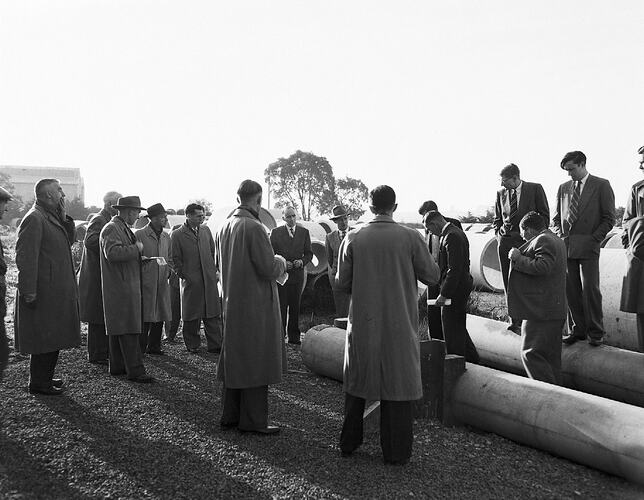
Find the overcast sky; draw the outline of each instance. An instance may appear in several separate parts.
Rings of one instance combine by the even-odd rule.
[[[580,149],[587,154],[589,172],[610,179],[618,205],[624,205],[630,185],[640,179],[636,151],[644,142],[644,0],[515,1],[302,1],[0,0],[0,164],[79,167],[86,182],[86,204],[98,204],[107,189],[140,195],[145,206],[158,202],[178,209],[190,199],[207,198],[217,207],[234,204],[237,185],[247,177],[262,182],[266,165],[299,149],[328,158],[336,175],[361,178],[369,188],[385,183],[397,190],[400,212],[414,212],[423,200],[431,198],[446,212],[480,211],[493,203],[501,168],[512,161],[520,166],[523,179],[542,182],[552,202],[558,184],[567,179],[558,164],[567,151]]]

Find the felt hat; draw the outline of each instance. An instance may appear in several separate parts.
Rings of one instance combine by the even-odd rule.
[[[153,217],[162,214],[166,214],[166,210],[165,209],[161,203],[157,203],[147,208],[147,213],[148,217]]]
[[[117,204],[113,205],[112,204],[112,208],[117,209],[126,209],[128,208],[141,210],[145,210],[145,208],[141,206],[140,198],[137,196],[127,196],[125,197],[118,198]]]
[[[329,218],[332,220],[334,220],[347,216],[347,217],[351,214],[341,205],[335,205],[332,210],[332,214]]]

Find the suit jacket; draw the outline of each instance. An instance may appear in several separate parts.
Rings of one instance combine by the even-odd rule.
[[[598,259],[600,252],[600,245],[606,235],[613,227],[615,220],[615,200],[613,191],[608,180],[591,175],[589,175],[580,197],[578,209],[578,217],[571,228],[567,220],[568,209],[574,188],[573,180],[560,184],[557,195],[557,205],[553,220],[553,231],[565,241],[568,251],[568,258],[575,259]]]
[[[549,230],[545,231],[523,244],[519,249],[521,255],[515,262],[511,260],[507,295],[508,313],[512,318],[530,320],[565,320],[567,311],[566,294],[566,270],[567,266],[566,247],[562,240]]]
[[[550,216],[548,201],[544,190],[541,184],[524,181],[522,181],[521,194],[518,205],[516,219],[510,222],[508,220],[510,214],[505,210],[506,202],[509,207],[509,191],[504,188],[496,192],[495,213],[493,223],[495,230],[495,234],[501,237],[519,233],[519,222],[529,211],[535,211],[541,215],[547,223]]]
[[[275,253],[281,255],[289,262],[296,260],[303,260],[303,266],[299,268],[293,268],[288,271],[289,278],[286,285],[302,285],[304,278],[304,268],[312,259],[313,255],[309,231],[298,224],[296,227],[294,238],[290,237],[286,224],[273,229],[270,235],[270,241]]]
[[[339,230],[337,229],[326,235],[325,242],[325,246],[327,258],[328,274],[329,282],[332,288],[335,288],[336,277],[339,253],[338,255],[340,245],[342,241],[339,236]],[[347,227],[346,234],[353,229],[352,227]]]
[[[471,291],[473,281],[470,271],[470,264],[469,243],[464,231],[449,223],[443,230],[440,236],[440,244],[439,257],[438,261],[440,270],[440,294],[447,298],[454,298],[461,299],[467,297]]]

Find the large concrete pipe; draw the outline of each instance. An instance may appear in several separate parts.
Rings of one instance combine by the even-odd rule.
[[[474,286],[480,290],[495,292],[503,292],[503,282],[497,252],[497,241],[494,234],[471,231],[464,232],[467,236],[470,246],[470,271],[474,280]]]
[[[639,483],[644,483],[644,409],[479,366],[467,364],[467,370],[456,381],[451,393],[450,408],[457,420],[483,430],[495,433],[513,440]]]
[[[329,327],[321,329],[317,326],[307,331],[302,341],[301,352],[301,356],[304,363],[309,369],[315,373],[340,381],[343,379],[343,368],[346,331],[335,327]]]
[[[565,387],[642,407],[644,406],[644,354],[607,346],[593,347],[586,343],[579,343],[562,347],[562,382]],[[507,330],[507,324],[468,314],[467,321],[468,331],[480,355],[481,364],[504,371],[522,375],[526,374],[520,357],[521,337]]]

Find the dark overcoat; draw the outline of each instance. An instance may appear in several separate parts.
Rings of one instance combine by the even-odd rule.
[[[107,335],[141,334],[142,330],[141,262],[140,253],[135,243],[136,239],[134,235],[123,219],[117,215],[112,218],[110,222],[106,224],[100,234],[99,242],[101,251],[100,258],[105,325]]]
[[[69,216],[64,224],[55,215],[44,207],[36,203],[23,218],[19,227],[16,245],[16,262],[18,270],[18,281],[15,311],[15,348],[23,354],[41,354],[79,346],[81,341],[78,302],[78,290],[70,247],[74,240],[74,222]],[[35,308],[27,307],[21,296],[34,293],[37,299]]]
[[[627,266],[622,286],[620,306],[620,311],[643,314],[644,312],[644,216],[636,216],[630,218],[626,230],[629,243],[626,253],[627,261]]]
[[[221,316],[221,309],[219,297],[217,270],[214,257],[215,251],[215,243],[209,228],[204,225],[199,226],[198,238],[186,222],[182,226],[171,233],[173,266],[180,280],[181,306],[181,316],[184,321]]]
[[[217,373],[227,388],[251,388],[279,383],[286,370],[286,356],[281,321],[278,291],[275,279],[285,272],[285,265],[276,258],[263,225],[249,210],[242,206],[235,210],[216,235],[217,260],[221,275],[223,306],[223,343]]]
[[[171,254],[171,243],[170,236],[162,230],[159,237],[149,224],[136,231],[134,236],[143,244],[142,281],[143,307],[143,322],[157,322],[170,321],[172,317],[169,279],[171,274],[172,259]],[[166,261],[166,265],[161,265],[155,260],[145,260],[145,257],[163,257]]]
[[[344,391],[356,397],[372,400],[406,401],[418,399],[422,396],[418,331],[418,280],[427,285],[436,284],[439,278],[439,269],[419,232],[398,224],[390,216],[378,215],[373,220],[359,228],[347,233],[341,244],[337,276],[337,289],[351,294],[344,360]]]
[[[548,320],[565,320],[567,312],[566,289],[566,269],[567,265],[566,248],[562,240],[549,230],[546,230],[519,247],[521,254],[515,261],[511,261],[508,283],[507,300],[509,316],[516,319],[539,321]]]
[[[99,238],[101,230],[108,223],[112,216],[108,210],[104,208],[91,219],[87,229],[83,244],[83,251],[78,278],[80,314],[81,321],[97,324],[104,324],[104,316],[101,283]]]
[[[339,230],[335,229],[326,235],[325,242],[325,246],[327,258],[327,264],[328,266],[327,271],[330,285],[334,289],[336,286],[335,279],[337,271],[339,249],[341,242]],[[346,232],[347,233],[353,229],[352,227],[347,227]]]

